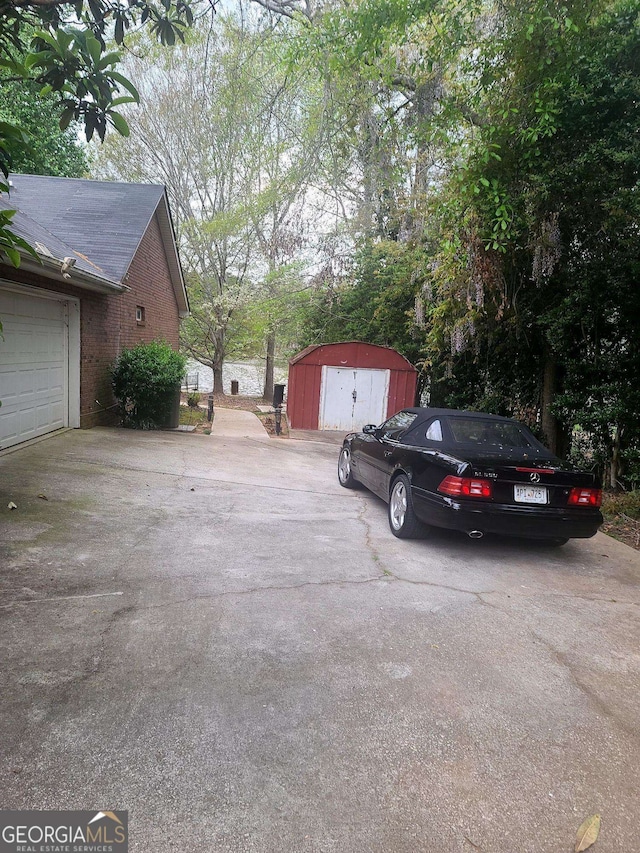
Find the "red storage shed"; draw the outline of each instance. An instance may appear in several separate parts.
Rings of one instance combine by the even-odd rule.
[[[357,341],[311,345],[289,360],[287,412],[290,425],[293,429],[348,430],[361,429],[365,423],[381,423],[400,409],[414,405],[417,375],[415,367],[394,349]]]

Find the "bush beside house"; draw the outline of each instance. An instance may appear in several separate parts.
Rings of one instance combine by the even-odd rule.
[[[166,425],[174,398],[179,392],[181,381],[185,371],[186,357],[172,349],[170,345],[163,341],[155,341],[148,343],[143,343],[122,351],[115,363],[112,373],[112,379],[114,394],[119,403],[123,426],[140,429],[157,429]]]

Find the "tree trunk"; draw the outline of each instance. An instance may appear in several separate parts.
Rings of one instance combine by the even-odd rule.
[[[223,383],[223,368],[225,357],[225,329],[220,327],[213,332],[213,338],[215,349],[213,368],[213,392],[216,394],[224,394]]]
[[[414,402],[414,406],[421,406],[423,394],[429,387],[429,376],[424,372],[419,372],[417,378]],[[432,405],[430,398],[428,405]]]
[[[621,432],[620,427],[616,425],[614,432],[614,436],[610,464],[609,476],[610,484],[610,488],[615,491],[620,491],[620,485],[619,480],[621,473]]]
[[[541,415],[542,427],[546,444],[553,453],[559,453],[559,433],[557,420],[551,411],[551,406],[554,400],[556,392],[557,374],[557,362],[548,348],[545,353],[544,369],[541,398]]]
[[[218,363],[213,366],[213,392],[216,394],[223,394],[223,367],[222,363]]]
[[[403,224],[399,240],[406,242],[415,237],[422,231],[423,225],[425,201],[429,192],[429,170],[433,162],[433,153],[430,145],[426,144],[422,134],[418,134],[416,145],[415,170],[411,192],[411,199],[403,219]],[[415,123],[419,126],[425,126],[432,119],[437,98],[437,93],[442,81],[442,75],[439,70],[429,81],[418,86],[414,94],[412,110]]]
[[[276,334],[273,330],[269,332],[267,339],[266,354],[265,376],[263,394],[264,398],[268,400],[272,400],[274,391],[274,366],[276,339]]]

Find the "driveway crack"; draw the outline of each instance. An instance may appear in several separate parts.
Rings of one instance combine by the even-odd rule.
[[[367,503],[363,498],[358,496],[361,504],[357,517],[359,522],[361,522],[364,528],[365,547],[371,556],[376,566],[383,572],[383,576],[393,579],[396,579],[392,572],[388,569],[384,567],[379,553],[373,544],[371,535],[372,533],[371,526],[366,516],[367,507]]]
[[[240,590],[232,590],[216,593],[195,595],[158,604],[136,605],[135,610],[149,610],[166,608],[203,600],[214,600],[239,596],[247,596],[263,592],[293,591],[310,587],[320,587],[364,585],[389,579],[383,575],[377,575],[359,580],[347,580],[343,579],[322,581],[309,581],[298,584],[286,585],[273,585],[253,587]]]
[[[640,737],[640,733],[637,728],[630,725],[623,719],[621,719],[590,685],[583,680],[576,671],[576,667],[569,661],[567,654],[559,650],[547,639],[536,631],[524,620],[495,603],[485,600],[484,596],[493,594],[489,592],[477,595],[480,601],[486,606],[495,610],[510,619],[517,621],[519,625],[522,625],[532,638],[543,646],[557,665],[567,673],[570,680],[580,693],[582,693],[599,714],[605,717],[615,726],[626,734],[636,739]]]

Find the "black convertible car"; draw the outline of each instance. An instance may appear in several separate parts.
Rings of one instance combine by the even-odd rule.
[[[366,425],[361,432],[346,435],[340,454],[338,469],[339,483],[346,488],[355,488],[361,483],[388,503],[389,524],[394,535],[402,539],[424,536],[430,526],[466,531],[473,539],[488,533],[525,537],[562,545],[570,538],[587,538],[595,535],[603,520],[599,509],[602,497],[600,485],[593,474],[580,471],[556,457],[538,441],[525,426],[511,419],[480,413],[434,408],[408,408],[399,412],[380,426]]]

